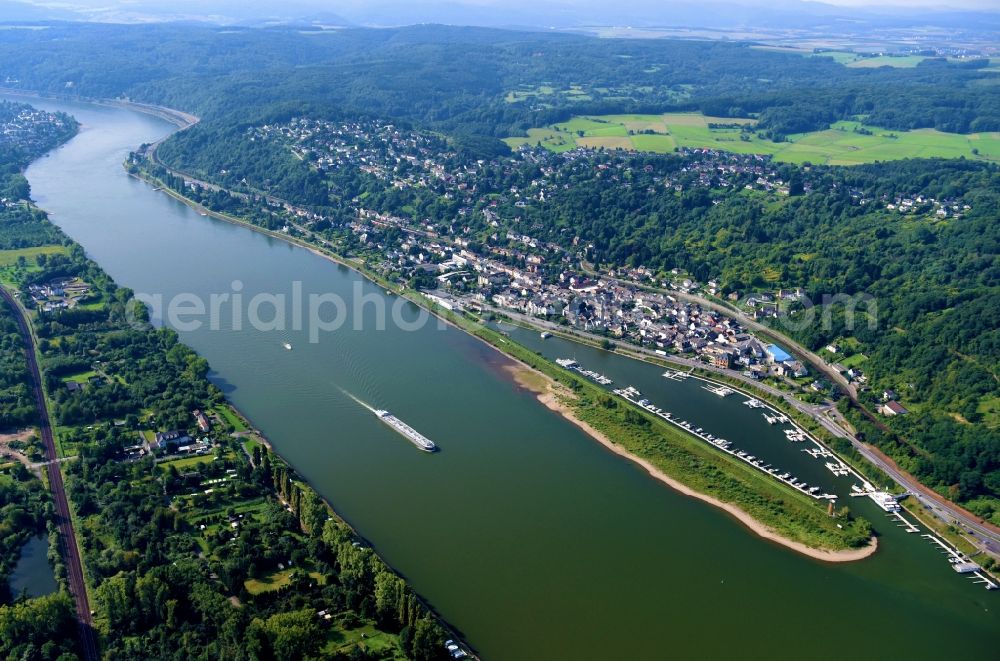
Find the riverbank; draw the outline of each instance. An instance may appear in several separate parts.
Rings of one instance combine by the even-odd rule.
[[[348,332],[327,335],[318,348],[293,334],[195,332],[181,336],[211,362],[217,384],[367,539],[490,659],[572,658],[593,661],[629,654],[654,658],[663,652],[662,622],[670,621],[690,634],[675,645],[683,656],[725,656],[730,644],[717,638],[716,603],[736,599],[759,618],[729,623],[730,636],[757,656],[810,648],[810,613],[801,608],[802,594],[820,594],[834,618],[827,623],[842,628],[877,619],[888,608],[903,622],[934,621],[961,637],[967,648],[986,655],[995,636],[996,613],[976,608],[984,594],[942,566],[920,539],[886,524],[867,500],[846,501],[879,522],[879,553],[860,563],[827,563],[798,555],[748,532],[728,515],[650,479],[642,468],[614,455],[499,373],[506,359],[463,334],[434,330],[434,321],[422,331]],[[259,293],[287,291],[287,284],[301,279],[304,292],[337,292],[347,300],[359,284],[369,297],[380,290],[351,272],[263,235],[209,220],[128,177],[118,168],[133,146],[155,141],[173,128],[150,115],[69,105],[90,128],[84,137],[37,163],[29,173],[34,188],[55,219],[125,287],[171,297],[187,291],[207,299],[238,277],[245,285],[245,301]],[[330,386],[334,382],[378,405],[388,407],[437,442],[444,451],[431,457],[415,451]],[[732,396],[720,404],[691,382],[694,397],[683,404],[685,417],[743,444],[744,436],[726,418],[746,411]],[[866,631],[862,645],[881,654],[947,652],[930,629],[917,627],[890,637]],[[608,375],[652,393],[684,395],[652,367],[608,356]],[[573,354],[572,346],[557,347],[504,325],[495,342],[518,340],[552,358]],[[759,636],[762,616],[786,623],[779,639]],[[578,356],[587,367],[599,367],[600,359],[581,347]],[[758,451],[753,435],[765,427],[747,427],[747,441]],[[564,385],[579,373],[555,369]],[[405,320],[425,314],[407,305]],[[799,456],[790,454],[787,468],[797,468]],[[293,342],[294,351],[282,350],[282,339]],[[526,605],[536,617],[522,618]]]
[[[610,436],[621,440],[613,446],[634,461],[647,463],[666,479],[669,472],[676,476],[669,479],[714,505],[734,507],[733,515],[755,524],[757,534],[771,537],[788,548],[804,552],[818,559],[847,561],[860,559],[874,553],[875,547],[870,540],[867,547],[857,548],[849,542],[848,521],[841,527],[814,503],[703,446],[694,439],[648,418],[644,412],[639,412],[645,426],[610,418],[601,420],[615,430]],[[363,264],[348,262],[341,256],[304,238],[267,229],[243,219],[214,211],[167,187],[165,182],[139,167],[135,175],[206,216],[243,226],[258,232],[305,248],[329,261],[345,266],[384,288],[392,285],[366,269]],[[484,326],[481,321],[439,306],[417,292],[403,288],[399,293],[413,303],[486,343],[506,357],[527,366],[524,347],[512,344]],[[670,445],[642,458],[637,453],[639,447],[658,447],[665,439]],[[602,391],[590,391],[591,385],[579,381],[577,387],[584,389],[595,399],[608,395]],[[596,418],[608,415],[593,404],[586,412]],[[716,498],[698,489],[699,485],[727,498]],[[573,422],[582,421],[580,415],[573,414]],[[616,412],[632,411],[630,407],[624,407]],[[547,369],[556,370],[555,365],[547,364]],[[185,176],[172,170],[173,176]]]
[[[122,108],[136,111],[162,119],[177,126],[180,131],[200,122],[200,118],[192,114],[175,109],[153,104],[147,104],[121,99],[94,99],[69,95],[45,94],[33,91],[14,88],[8,88],[0,86],[0,95],[16,96],[31,99],[46,99],[58,101],[84,103],[101,106]]]
[[[874,554],[877,549],[877,540],[873,537],[865,547],[833,551],[814,548],[783,536],[776,531],[760,522],[738,507],[691,488],[666,474],[650,462],[626,450],[588,423],[577,417],[573,407],[567,404],[566,399],[573,397],[572,393],[544,374],[521,363],[509,366],[504,369],[518,385],[535,394],[540,403],[564,417],[606,448],[644,468],[650,476],[682,494],[705,502],[726,512],[756,535],[809,557],[826,562],[849,562],[861,560]]]
[[[300,515],[300,502],[316,502],[322,504],[313,508],[313,511],[320,510],[314,517],[318,522],[325,522],[323,533],[329,538],[331,534],[328,529],[332,523],[337,528],[334,541],[326,540],[329,544],[347,545],[370,558],[366,561],[380,574],[393,574],[401,594],[405,591],[410,626],[416,621],[428,620],[433,623],[434,631],[439,627],[447,633],[439,638],[449,637],[453,639],[463,641],[463,647],[468,650],[473,649],[456,630],[423,598],[415,593],[401,573],[389,564],[375,549],[332,505],[313,485],[304,480],[287,459],[274,451],[273,444],[255,424],[226,397],[213,409],[214,413],[209,415],[220,425],[233,424],[237,433],[228,434],[216,440],[224,454],[215,458],[233,462],[248,461],[253,466],[254,449],[262,449],[269,457],[268,470],[282,469],[288,480],[274,485],[274,496],[296,516]],[[92,596],[98,587],[103,584],[99,578],[94,578],[84,571],[82,580],[72,584],[74,594],[91,595],[90,604],[94,601]],[[76,529],[94,530],[94,522],[86,520],[86,514],[81,514],[74,505],[62,518],[67,522],[71,521]],[[76,434],[72,425],[60,429],[67,438],[76,438],[74,442],[82,444],[88,441],[79,438],[85,434]],[[191,125],[191,116],[181,113],[172,116],[177,119],[173,124],[181,126]],[[192,458],[188,457],[180,460],[183,466],[193,467],[201,464],[197,457]],[[90,625],[92,612],[89,606],[81,609],[81,619]],[[163,113],[155,112],[156,108],[147,108],[142,111],[164,121],[169,120]],[[300,528],[314,535],[319,534],[315,525],[309,530],[303,522],[304,517],[300,517]],[[113,282],[108,274],[102,273],[95,281],[111,285]],[[100,105],[119,105],[133,111],[140,111],[134,104],[105,103]],[[199,511],[193,506],[183,513],[188,517],[195,517]],[[35,338],[35,333],[30,321],[26,321],[28,337]],[[236,503],[244,495],[241,491],[239,494],[231,493],[218,498],[233,496]],[[186,522],[190,524],[190,529],[197,530],[194,518],[185,518]],[[45,216],[44,222],[49,223],[48,213],[40,207],[34,207]],[[51,463],[48,470],[59,472],[59,463]],[[58,453],[50,453],[51,460],[63,454],[61,447]],[[103,267],[94,262],[95,274]],[[83,557],[84,546],[79,546],[79,556]],[[212,511],[210,506],[206,506],[201,513]],[[217,481],[235,479],[228,475]],[[199,527],[203,532],[207,527],[203,523]],[[205,494],[212,494],[214,489],[208,489]],[[70,542],[76,549],[77,541]],[[149,431],[155,431],[158,427],[152,427]],[[244,513],[240,513],[240,519],[244,519]],[[226,586],[231,590],[237,590],[232,586]],[[110,424],[111,420],[100,420]],[[88,426],[86,430],[91,430],[94,426]],[[282,488],[288,489],[283,495]],[[290,497],[294,490],[295,498]],[[18,310],[24,311],[18,304]]]

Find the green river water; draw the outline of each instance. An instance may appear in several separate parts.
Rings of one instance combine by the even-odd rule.
[[[879,553],[863,562],[833,565],[805,558],[754,536],[725,513],[666,488],[626,460],[612,454],[508,380],[502,355],[459,331],[430,323],[418,330],[374,329],[374,302],[364,310],[364,330],[341,329],[310,344],[307,331],[213,330],[182,331],[182,339],[211,361],[213,379],[284,455],[486,659],[755,658],[995,658],[1000,637],[1000,600],[981,586],[957,575],[928,541],[901,531],[867,499],[850,499],[850,506],[873,521],[881,536]],[[28,168],[35,201],[124,287],[165,296],[230,292],[237,279],[247,300],[257,292],[291,295],[295,280],[305,293],[334,292],[349,301],[358,291],[391,307],[398,300],[349,270],[284,242],[200,215],[127,175],[120,165],[130,149],[168,134],[172,127],[160,120],[128,110],[31,99],[39,107],[69,111],[84,125],[78,137]],[[652,366],[510,328],[514,337],[553,357],[570,356],[624,384],[634,385],[658,405],[813,483],[846,495],[852,481],[834,477],[734,396],[722,399],[703,390],[697,381],[669,382]],[[390,410],[443,448],[433,456],[419,452],[346,394]],[[399,305],[404,320],[418,318],[416,307]]]

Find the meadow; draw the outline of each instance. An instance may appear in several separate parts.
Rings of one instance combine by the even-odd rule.
[[[789,136],[786,142],[776,142],[759,136],[751,130],[753,120],[704,116],[698,113],[667,113],[660,115],[624,115],[580,116],[547,127],[529,129],[527,137],[509,137],[506,141],[512,148],[524,144],[539,144],[553,151],[560,152],[579,147],[632,150],[665,153],[681,148],[708,148],[740,153],[768,154],[781,162],[850,165],[908,158],[960,158],[1000,161],[1000,133],[951,134],[929,129],[906,131],[891,131],[850,121],[837,122],[826,130]]]
[[[885,66],[900,68],[914,68],[928,57],[921,55],[884,55],[873,57],[864,57],[856,59],[845,65],[854,68],[875,68]]]

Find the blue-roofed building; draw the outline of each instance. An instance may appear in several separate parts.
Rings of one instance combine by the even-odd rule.
[[[766,347],[766,351],[770,363],[782,363],[793,360],[792,356],[786,351],[777,345],[775,344],[771,344]]]

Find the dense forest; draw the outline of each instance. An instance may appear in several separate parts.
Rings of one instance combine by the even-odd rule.
[[[510,248],[506,233],[527,234],[573,258],[552,269],[643,267],[662,277],[676,269],[702,282],[717,280],[721,296],[800,288],[811,302],[838,295],[866,301],[853,325],[840,305],[830,306],[830,323],[795,323],[815,310],[794,303],[776,323],[813,350],[837,343],[868,378],[859,399],[871,409],[892,389],[910,412],[884,421],[888,432],[863,426],[869,438],[924,482],[983,517],[1000,520],[1000,188],[998,168],[962,160],[912,160],[853,167],[773,166],[773,185],[761,189],[754,169],[723,182],[712,173],[734,167],[724,156],[635,154],[576,151],[561,155],[526,149],[514,155],[496,139],[581,114],[699,110],[714,116],[758,118],[757,129],[776,140],[853,117],[895,131],[928,127],[951,132],[1000,131],[1000,88],[981,62],[924,61],[914,68],[851,69],[828,58],[767,51],[734,42],[598,40],[580,36],[424,26],[389,30],[227,30],[190,26],[53,25],[42,31],[13,31],[0,45],[0,75],[25,89],[87,97],[122,97],[195,111],[204,121],[166,141],[156,153],[165,163],[249,196],[191,189],[151,163],[151,170],[169,186],[217,210],[235,213],[274,230],[285,223],[258,193],[273,194],[324,216],[311,228],[321,236],[360,249],[345,227],[364,209],[460,235],[469,247]],[[168,332],[124,326],[126,291],[118,289],[73,245],[55,256],[26,258],[17,278],[23,288],[64,276],[84,279],[99,291],[99,304],[38,315],[45,380],[60,423],[95,429],[80,436],[80,460],[67,469],[74,502],[88,523],[83,549],[111,650],[120,658],[138,658],[154,644],[176,656],[228,656],[249,640],[247,658],[305,657],[318,652],[320,625],[308,614],[332,608],[340,631],[371,621],[414,658],[430,658],[443,634],[402,583],[338,523],[321,523],[308,491],[278,459],[217,437],[217,461],[174,472],[145,460],[123,463],[120,456],[146,430],[191,427],[191,409],[221,406],[222,396],[204,380],[207,365]],[[463,187],[430,176],[404,187],[357,167],[316,168],[282,142],[255,138],[255,128],[303,116],[364,121],[383,119],[422,132],[447,174],[466,176]],[[16,204],[5,207],[1,248],[65,243],[38,211]],[[225,477],[224,503],[180,501],[192,488]],[[287,589],[257,593],[247,586],[292,566]],[[366,237],[368,247],[400,244],[404,234],[396,227]],[[12,200],[27,197],[26,185],[13,175],[2,188]],[[18,365],[12,355],[14,379],[6,385],[11,411],[17,411]],[[257,510],[243,525],[229,502],[251,502]],[[82,393],[68,390],[66,378],[85,373],[91,383]],[[543,200],[519,195],[545,185]],[[400,161],[393,178],[414,167]]]
[[[129,323],[124,307],[132,292],[119,288],[74,243],[67,254],[47,257],[23,278],[22,286],[71,276],[87,281],[100,305],[37,314],[35,321],[45,383],[59,423],[72,430],[70,446],[80,459],[65,467],[68,492],[81,522],[79,536],[89,580],[94,588],[104,647],[112,658],[149,658],[152,645],[160,658],[367,658],[364,646],[341,641],[342,633],[372,625],[389,638],[391,647],[410,658],[431,660],[444,654],[442,628],[404,583],[340,521],[290,467],[260,444],[244,452],[242,439],[231,438],[232,423],[220,424],[203,440],[216,448],[200,462],[126,458],[151,430],[187,430],[194,436],[192,410],[226,408],[220,391],[206,380],[208,363],[179,341],[174,331]],[[291,566],[282,588],[258,593],[248,585]],[[67,376],[90,374],[80,390],[67,390]],[[337,620],[317,618],[317,611],[331,612]],[[204,484],[225,483],[204,491]]]
[[[163,104],[235,124],[262,107],[277,103],[315,104],[361,114],[407,119],[448,133],[503,137],[580,114],[701,110],[707,114],[738,117],[760,114],[760,129],[775,137],[827,127],[833,121],[864,115],[869,124],[897,130],[927,127],[956,132],[1000,130],[1000,87],[989,83],[995,74],[981,70],[989,60],[953,63],[933,58],[913,68],[847,68],[829,58],[769,51],[738,43],[660,40],[598,39],[574,35],[433,26],[328,31],[225,29],[179,25],[123,26],[88,24],[49,26],[46,30],[9,30],[0,46],[0,75],[24,89],[86,97],[127,98]],[[534,95],[531,91],[544,87],[575,94]]]
[[[144,309],[129,308],[131,292],[119,286],[37,210],[20,201],[30,193],[21,173],[31,148],[0,152],[8,166],[0,185],[19,192],[15,201],[0,208],[0,278],[31,310],[45,387],[63,451],[76,459],[62,464],[104,659],[349,659],[406,658],[423,661],[449,657],[440,621],[407,585],[327,505],[225,402],[220,390],[207,380],[208,364],[167,329],[150,326]],[[70,661],[77,658],[74,604],[65,591],[32,600],[9,594],[6,580],[27,538],[48,531],[52,549],[57,538],[50,493],[20,462],[0,471],[0,658],[33,661]],[[0,400],[4,429],[33,422],[36,415],[27,382],[23,345],[9,309],[0,316]],[[39,288],[66,281],[84,283],[87,293],[66,306],[36,306]],[[196,454],[150,443],[156,432],[176,430],[201,448]],[[45,134],[57,118],[39,115],[34,120],[40,131],[26,133],[18,143],[24,146]],[[15,448],[36,460],[43,459],[30,436]],[[57,553],[51,553],[56,577],[65,585],[65,569]],[[193,413],[208,410],[204,425]],[[65,297],[54,291],[48,301]]]
[[[820,313],[791,307],[778,325],[815,351],[838,341],[863,360],[869,383],[860,396],[873,411],[885,389],[898,392],[912,412],[889,423],[899,436],[880,435],[885,450],[921,480],[987,518],[1000,516],[1000,437],[995,410],[1000,369],[1000,297],[1000,236],[995,220],[1000,212],[1000,171],[994,166],[961,160],[908,160],[847,168],[767,164],[767,159],[696,153],[665,155],[576,151],[562,156],[534,149],[483,164],[449,144],[435,156],[445,172],[464,179],[429,181],[416,174],[418,185],[393,185],[407,176],[407,165],[394,166],[393,181],[355,167],[312,168],[278,140],[263,140],[244,126],[217,131],[207,124],[182,133],[161,147],[159,156],[184,170],[251,195],[261,190],[321,212],[325,220],[313,228],[331,240],[344,241],[343,225],[356,219],[360,208],[443,228],[475,246],[504,246],[503,233],[527,233],[538,242],[554,244],[602,268],[642,266],[661,275],[678,268],[702,282],[717,280],[723,295],[800,287],[816,305],[831,297],[858,302],[854,323],[841,302]],[[223,192],[185,190],[180,180],[174,186],[218,210],[246,215],[276,230],[286,221]],[[754,190],[761,162],[773,180],[787,182],[789,194]],[[724,182],[713,178],[720,168],[737,173]],[[915,201],[905,214],[894,207],[904,199]],[[806,314],[815,315],[816,323],[800,323]],[[544,202],[529,200],[544,189]],[[422,149],[436,150],[430,137]],[[865,313],[878,312],[870,325]],[[314,144],[295,144],[307,152]]]
[[[42,460],[40,447],[34,434],[17,440],[8,440],[4,456],[10,458],[0,472],[0,658],[46,661],[71,661],[75,659],[76,622],[72,602],[65,591],[66,571],[58,552],[58,535],[52,498],[45,484],[24,465],[23,460]],[[40,112],[26,105],[0,102],[0,206],[0,251],[56,243],[65,238],[59,230],[47,222],[43,214],[25,205],[30,190],[21,172],[29,161],[69,138],[78,128],[74,119]],[[13,312],[5,301],[0,301],[0,433],[18,430],[37,421],[37,411],[31,390],[23,340]],[[58,593],[34,599],[11,593],[9,579],[27,541],[40,533],[49,536],[49,559],[61,588]],[[27,260],[22,256],[0,271],[0,280],[7,284],[14,273],[27,267]]]
[[[0,301],[0,429],[20,428],[37,421],[37,414],[33,395],[30,389],[30,381],[24,351],[23,339],[12,311],[6,301]]]
[[[331,514],[315,493],[283,462],[259,445],[249,456],[237,448],[238,441],[224,440],[209,460],[180,470],[170,462],[158,470],[150,460],[122,464],[119,453],[129,434],[105,426],[92,432],[80,460],[68,469],[68,489],[84,522],[81,541],[89,578],[94,582],[107,656],[118,659],[146,659],[155,648],[155,658],[304,659],[312,658],[355,659],[383,658],[367,650],[363,639],[353,646],[343,633],[358,630],[390,634],[391,648],[409,658],[428,661],[442,656],[444,633],[403,581]],[[277,574],[282,582],[277,589],[258,590],[255,586]],[[190,494],[207,480],[222,484],[200,496]]]

